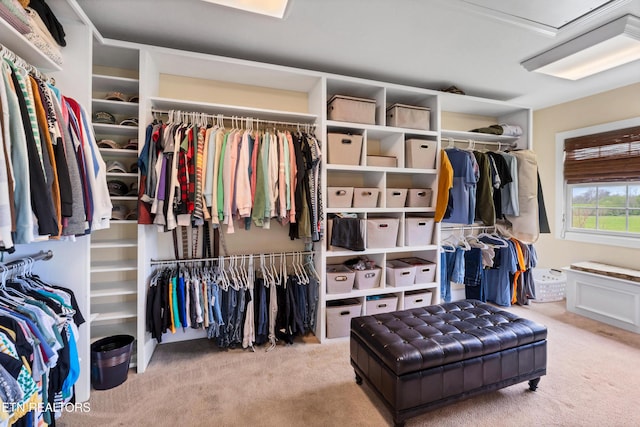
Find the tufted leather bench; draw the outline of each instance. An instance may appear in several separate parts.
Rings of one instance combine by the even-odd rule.
[[[354,368],[358,385],[364,378],[392,412],[395,426],[403,426],[406,419],[424,412],[465,398],[529,380],[529,389],[535,390],[541,376],[546,374],[546,327],[494,306],[475,300],[464,300],[455,302],[376,315],[356,317],[351,320],[350,349],[351,364]]]

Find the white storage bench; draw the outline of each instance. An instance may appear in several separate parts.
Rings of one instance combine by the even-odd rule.
[[[640,334],[640,271],[591,262],[578,262],[563,270],[567,273],[566,303],[568,311],[630,331]]]

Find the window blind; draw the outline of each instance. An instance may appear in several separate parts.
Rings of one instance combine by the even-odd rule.
[[[640,126],[565,139],[564,150],[565,154],[564,163],[564,177],[568,184],[607,182],[614,182],[640,180]]]

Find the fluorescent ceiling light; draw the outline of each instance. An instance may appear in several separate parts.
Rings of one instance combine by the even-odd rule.
[[[604,25],[548,50],[521,63],[528,71],[533,71],[571,80],[577,80],[640,59],[640,18],[632,15],[626,15]]]
[[[201,0],[205,1],[250,12],[283,19],[288,2],[288,0]]]

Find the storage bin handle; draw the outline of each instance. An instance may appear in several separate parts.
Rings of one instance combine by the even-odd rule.
[[[393,191],[392,194],[394,196],[398,196],[402,195],[402,193],[397,191]]]
[[[428,149],[429,147],[429,145],[427,144],[422,144],[421,143],[420,148],[424,148]]]
[[[336,195],[340,196],[345,195],[346,195],[346,191],[344,190],[337,190],[336,193]]]
[[[406,275],[410,275],[412,273],[409,271],[404,271],[406,272],[402,272],[401,275],[406,276]]]
[[[416,303],[420,303],[424,301],[422,298],[418,298],[420,299],[416,299],[415,302]]]
[[[371,273],[365,273],[364,276],[366,278],[371,278],[375,277],[376,274],[373,272],[369,272]]]
[[[383,308],[387,307],[387,304],[385,303],[381,303],[383,304],[379,304],[378,303],[377,308]]]
[[[361,194],[364,196],[371,196],[372,194],[372,192],[368,191],[363,191]]]
[[[345,281],[347,280],[347,276],[336,276],[334,280],[338,282]]]
[[[378,227],[381,228],[386,228],[390,226],[387,224],[379,224]]]
[[[418,226],[425,226],[428,224],[425,222],[418,222]]]
[[[417,196],[422,197],[426,195],[426,192],[422,191],[420,192],[419,193],[418,191]]]
[[[429,272],[430,270],[430,268],[424,268],[420,271],[425,272]]]
[[[341,313],[340,311],[340,316],[342,316],[349,315],[350,313],[350,311],[342,311]]]
[[[345,138],[341,140],[341,143],[344,144],[351,144],[353,140]]]

